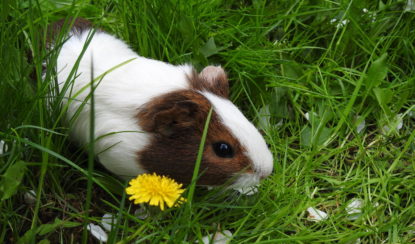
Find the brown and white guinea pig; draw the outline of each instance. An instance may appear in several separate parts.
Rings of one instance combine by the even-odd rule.
[[[221,66],[208,66],[198,74],[190,64],[175,65],[143,57],[132,51],[126,43],[103,31],[97,30],[88,44],[87,40],[91,33],[91,26],[84,21],[77,20],[59,51],[56,65],[57,79],[60,91],[65,93],[64,105],[68,105],[67,116],[68,120],[76,116],[71,122],[71,138],[84,145],[90,142],[90,103],[89,98],[92,69],[96,87],[94,94],[95,124],[95,152],[101,164],[111,172],[126,179],[148,172],[169,176],[179,182],[187,184],[191,180],[204,126],[210,109],[213,108],[200,170],[201,176],[196,184],[212,186],[222,184],[232,179],[232,187],[237,188],[256,185],[271,173],[273,168],[273,158],[264,139],[258,131],[228,98],[229,88],[227,76]],[[75,65],[80,56],[79,66]],[[123,65],[119,65],[129,60],[133,60]],[[68,79],[74,70],[74,75]],[[64,90],[65,84],[68,89]]]

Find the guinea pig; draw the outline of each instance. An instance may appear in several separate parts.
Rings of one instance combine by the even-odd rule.
[[[139,56],[124,42],[101,30],[95,30],[86,20],[76,20],[63,43],[50,48],[59,48],[56,65],[57,81],[60,91],[65,97],[62,108],[67,106],[66,117],[70,124],[70,137],[82,145],[86,145],[90,142],[91,104],[90,97],[92,80],[94,84],[94,149],[99,162],[112,173],[123,178],[128,179],[143,173],[155,173],[168,176],[181,183],[187,184],[191,181],[202,135],[209,111],[213,108],[199,173],[198,185],[216,186],[229,181],[234,188],[256,185],[271,173],[273,168],[273,157],[263,137],[255,127],[229,99],[229,86],[226,72],[219,66],[207,66],[199,73],[189,64],[175,65]],[[63,27],[61,22],[57,29]]]

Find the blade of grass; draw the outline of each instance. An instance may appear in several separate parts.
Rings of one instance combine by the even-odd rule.
[[[82,240],[83,243],[87,243],[88,232],[87,228],[89,213],[91,203],[92,193],[91,195],[92,189],[92,172],[94,168],[94,163],[95,155],[94,151],[95,143],[95,98],[94,93],[97,86],[94,85],[94,72],[93,53],[91,53],[90,74],[90,91],[89,95],[90,107],[90,116],[89,139],[90,141],[88,150],[88,154],[87,187],[86,201],[84,211],[84,220],[83,227],[84,225]]]
[[[199,147],[197,157],[195,164],[193,173],[191,183],[188,188],[187,201],[187,207],[189,214],[192,207],[192,203],[196,185],[196,182],[198,177],[200,166],[203,156],[204,149],[207,135],[210,122],[213,110],[213,108],[211,108],[207,116]]]

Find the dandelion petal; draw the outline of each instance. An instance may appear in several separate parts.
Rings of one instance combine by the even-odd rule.
[[[185,189],[181,189],[182,185],[169,178],[165,176],[160,176],[154,173],[152,174],[143,174],[138,176],[134,179],[129,182],[130,186],[125,189],[126,193],[130,195],[129,200],[134,200],[135,204],[147,203],[153,206],[159,206],[162,211],[167,207],[173,207],[174,203],[180,198]]]

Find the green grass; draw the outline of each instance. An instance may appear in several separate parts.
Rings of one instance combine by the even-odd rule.
[[[161,1],[118,1],[114,0],[94,1],[3,0],[0,4],[0,139],[6,143],[7,149],[0,157],[0,243],[30,242],[57,243],[90,243],[93,239],[84,228],[86,223],[99,223],[104,212],[117,215],[118,223],[111,233],[109,242],[157,242],[191,243],[216,230],[230,230],[233,234],[232,243],[354,243],[359,237],[362,243],[409,243],[415,240],[415,11],[404,11],[407,1],[326,1],[322,0],[276,1]],[[124,183],[109,174],[99,164],[95,164],[93,172],[88,171],[88,156],[67,138],[68,128],[62,119],[58,95],[52,101],[48,88],[55,75],[50,69],[42,79],[42,62],[47,58],[52,66],[57,53],[43,48],[46,37],[45,27],[50,23],[68,16],[81,16],[124,40],[141,55],[177,64],[190,62],[200,69],[209,64],[220,64],[227,70],[231,84],[231,98],[253,122],[262,128],[275,158],[274,174],[264,181],[256,195],[242,196],[232,192],[213,191],[197,188],[190,209],[186,207],[159,212],[150,209],[151,217],[143,220],[134,217],[135,206],[131,205],[123,193]],[[348,219],[346,206],[354,197],[364,201],[361,217],[356,220]],[[307,207],[314,207],[329,213],[329,219],[313,223],[307,219]],[[31,205],[24,201],[25,192],[34,189],[38,197]],[[366,122],[362,133],[357,133],[358,116]],[[401,116],[403,128],[395,130]]]

